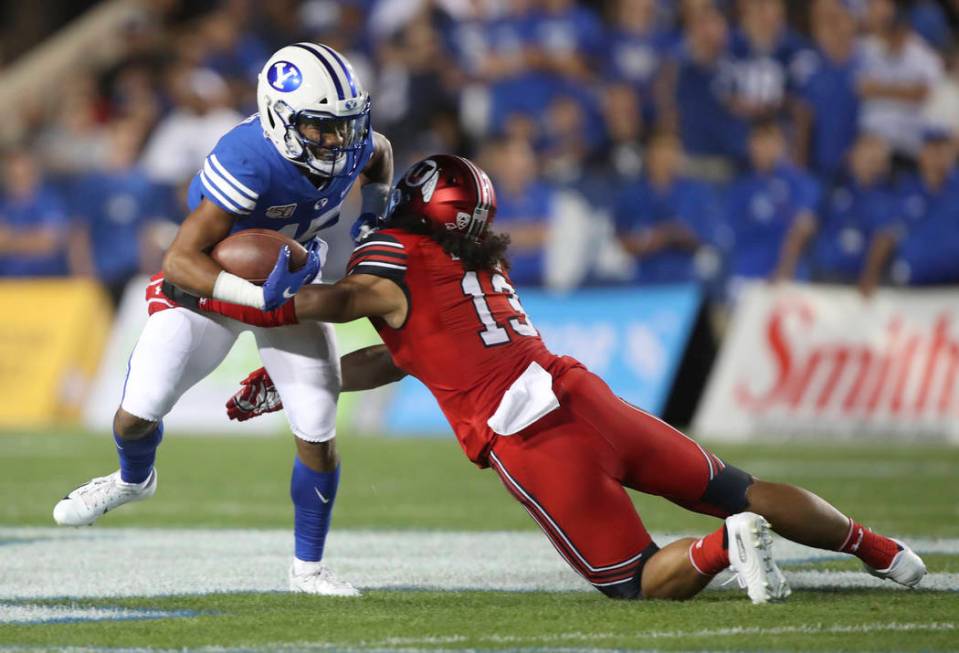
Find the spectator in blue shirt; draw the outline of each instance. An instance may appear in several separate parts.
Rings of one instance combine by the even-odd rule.
[[[708,281],[718,273],[718,256],[710,243],[716,239],[715,230],[719,224],[715,211],[716,203],[706,185],[682,176],[683,156],[680,140],[673,133],[661,132],[653,135],[648,146],[645,172],[642,178],[624,188],[615,206],[614,216],[617,235],[622,247],[637,260],[637,282],[646,283]]]
[[[729,264],[730,276],[744,278],[787,279],[796,275],[801,249],[796,247],[809,236],[803,233],[813,231],[816,223],[815,209],[819,199],[819,184],[810,176],[795,167],[787,161],[785,140],[781,128],[774,120],[757,122],[750,133],[749,144],[751,171],[738,178],[727,191],[727,219],[735,238]]]
[[[728,55],[728,33],[725,18],[715,8],[709,7],[692,14],[674,69],[667,78],[666,84],[672,87],[663,97],[670,104],[660,108],[661,122],[666,126],[675,125],[678,129],[684,149],[694,170],[717,167],[724,168],[714,173],[710,170],[696,176],[717,178],[730,175],[730,166],[745,162],[748,127],[745,122],[733,114],[727,104],[732,68]]]
[[[733,75],[730,93],[730,102],[736,114],[747,120],[779,116],[785,106],[789,82],[789,67],[794,57],[804,46],[802,39],[787,26],[783,0],[746,0],[740,3],[740,27],[734,32],[731,47]]]
[[[798,100],[795,113],[796,136],[798,159],[819,175],[832,180],[841,173],[845,156],[856,138],[859,116],[859,100],[856,88],[856,77],[859,65],[856,53],[856,22],[851,13],[840,3],[821,0],[814,5],[811,15],[815,48],[805,50],[797,56],[792,65],[792,71],[797,90]]]
[[[510,235],[510,277],[516,285],[535,286],[543,285],[544,275],[545,249],[551,217],[553,213],[554,191],[550,186],[539,179],[535,154],[529,143],[516,137],[496,143],[489,153],[487,167],[493,179],[497,197],[496,228]]]
[[[78,180],[73,196],[73,210],[79,222],[74,232],[73,248],[76,253],[78,272],[94,276],[105,286],[115,305],[119,304],[128,281],[137,274],[149,271],[143,264],[158,260],[157,251],[151,254],[147,230],[149,219],[162,217],[163,207],[159,190],[136,164],[140,143],[140,133],[132,124],[116,124],[111,133],[110,152],[107,168],[89,174]]]
[[[658,28],[657,19],[658,0],[614,0],[611,12],[610,28],[604,44],[603,68],[606,79],[631,86],[639,96],[643,122],[651,125],[655,119],[654,82],[662,61],[667,56],[670,45],[670,38]]]
[[[58,193],[42,179],[42,174],[32,154],[25,150],[14,150],[6,155],[3,168],[4,193],[0,199],[0,277],[39,277],[62,276],[68,274],[68,264],[66,250],[69,228],[69,224]]]
[[[243,22],[252,20],[248,10],[242,10],[243,2],[239,7],[235,6],[214,12],[204,18],[201,28],[205,56],[200,66],[214,70],[237,88],[246,88],[246,80],[255,79],[271,54],[269,47],[253,32],[244,29]]]
[[[530,0],[521,0],[507,4],[505,16],[482,16],[476,29],[463,34],[468,37],[457,43],[461,64],[471,76],[489,86],[489,109],[485,129],[493,133],[500,133],[510,116],[515,113],[529,113],[538,101],[544,104],[549,100],[539,100],[538,93],[532,98],[529,93],[529,72],[528,55],[530,35]]]
[[[876,232],[887,227],[896,217],[896,198],[890,187],[890,150],[888,144],[878,135],[861,134],[850,152],[847,174],[833,186],[822,202],[817,233],[810,252],[812,272],[816,280],[830,282],[855,283],[864,267],[868,245]]]
[[[923,145],[918,156],[918,173],[904,178],[897,189],[899,198],[898,219],[877,232],[871,243],[865,268],[860,278],[860,290],[868,297],[883,280],[889,280],[898,285],[923,285],[959,282],[959,171],[956,167],[955,145],[950,133],[939,128],[930,128],[923,132]]]

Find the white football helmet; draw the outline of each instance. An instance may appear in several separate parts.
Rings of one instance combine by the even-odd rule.
[[[282,156],[295,164],[323,177],[332,177],[353,174],[359,162],[370,130],[370,99],[346,58],[328,46],[306,42],[284,46],[271,56],[258,77],[257,96],[260,122],[266,134]]]

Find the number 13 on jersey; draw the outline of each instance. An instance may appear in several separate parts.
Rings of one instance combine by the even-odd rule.
[[[534,337],[539,335],[526,314],[514,290],[502,273],[467,271],[462,280],[462,288],[465,295],[471,297],[478,317],[483,327],[479,334],[485,346],[494,346],[511,342],[510,329],[519,336]],[[484,291],[483,282],[489,285],[489,289]]]

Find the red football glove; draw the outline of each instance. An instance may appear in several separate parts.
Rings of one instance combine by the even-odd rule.
[[[162,289],[162,285],[164,281],[163,272],[154,274],[146,288],[146,297],[145,297],[148,315],[164,310],[177,307],[177,304],[163,293]]]
[[[225,403],[229,419],[242,422],[260,415],[280,410],[284,407],[276,389],[265,368],[261,368],[251,373],[241,383],[241,388]]]

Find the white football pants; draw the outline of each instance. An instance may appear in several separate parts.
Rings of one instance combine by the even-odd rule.
[[[131,355],[121,405],[122,410],[142,419],[156,421],[164,417],[187,390],[209,374],[222,362],[241,332],[248,330],[254,334],[261,359],[280,395],[293,435],[310,442],[325,442],[335,437],[336,404],[341,385],[341,376],[333,329],[329,324],[313,322],[274,328],[259,328],[213,314],[199,314],[186,308],[178,307],[157,312],[150,316]],[[223,409],[220,405],[209,407],[213,410]]]

